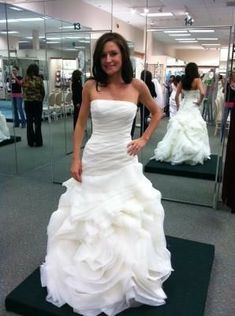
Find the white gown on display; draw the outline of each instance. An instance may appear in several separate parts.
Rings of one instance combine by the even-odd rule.
[[[157,95],[156,99],[157,103],[160,107],[163,110],[165,106],[165,102],[163,92],[163,90],[160,83],[159,82],[157,78],[155,78],[152,80],[155,86],[155,90]]]
[[[130,132],[133,120],[136,114],[136,106],[133,102],[112,100],[93,100],[91,104],[91,113],[93,125],[93,133],[86,145],[83,154],[83,163],[82,184],[72,178],[64,183],[67,189],[60,199],[57,211],[52,214],[48,227],[48,243],[46,261],[41,267],[41,278],[42,286],[46,286],[48,291],[47,300],[59,307],[66,303],[73,307],[74,311],[83,315],[90,316],[99,315],[102,311],[108,315],[115,315],[129,307],[144,304],[156,306],[164,304],[166,297],[161,285],[169,276],[172,270],[169,251],[167,250],[163,227],[164,211],[161,202],[161,193],[153,188],[151,182],[143,175],[142,167],[137,158],[127,154],[127,144],[131,141]]]
[[[1,142],[7,139],[10,139],[10,135],[8,126],[7,125],[5,116],[0,112],[0,142]]]
[[[171,164],[175,164],[186,163],[192,165],[203,164],[205,160],[210,158],[210,149],[208,133],[206,123],[202,117],[198,105],[194,103],[199,99],[199,90],[191,90],[187,91],[183,90],[184,98],[181,103],[177,114],[170,119],[167,128],[167,132],[162,141],[159,142],[154,152],[154,158],[160,161],[171,162]]]

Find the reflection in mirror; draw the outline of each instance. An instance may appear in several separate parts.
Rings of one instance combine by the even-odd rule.
[[[5,174],[14,174],[17,170],[17,166],[16,153],[15,140],[19,141],[20,137],[15,138],[15,132],[13,118],[13,111],[11,98],[12,92],[11,75],[13,60],[13,56],[15,55],[15,51],[12,46],[13,44],[10,37],[12,33],[10,29],[8,29],[7,18],[8,13],[6,4],[0,3],[0,44],[1,42],[0,49],[0,173]]]
[[[49,162],[51,157],[49,138],[50,140],[48,122],[41,121],[41,105],[39,108],[38,125],[41,125],[43,138],[44,142],[43,147],[35,147],[37,143],[33,141],[33,146],[28,146],[29,123],[27,125],[27,115],[25,111],[25,96],[23,92],[22,86],[25,81],[27,69],[30,64],[36,64],[39,68],[39,74],[46,80],[44,73],[45,68],[45,55],[44,50],[45,46],[44,39],[45,35],[44,28],[44,18],[38,14],[34,13],[30,11],[6,4],[7,25],[9,31],[5,40],[8,40],[8,51],[4,52],[3,57],[3,69],[6,68],[4,60],[8,53],[8,70],[4,70],[4,77],[6,81],[6,87],[5,102],[8,102],[8,114],[14,128],[14,134],[17,141],[15,146],[17,159],[16,162],[17,167],[16,171],[21,174],[25,174],[30,175],[31,171],[40,166]],[[32,29],[32,22],[35,29]],[[35,125],[34,132],[33,138],[35,135]]]
[[[154,151],[158,144],[164,137],[168,128],[170,128],[168,124],[170,111],[169,107],[171,103],[169,95],[171,91],[172,84],[169,80],[174,76],[182,76],[184,73],[185,65],[191,62],[195,62],[198,66],[205,93],[205,97],[202,102],[199,109],[204,120],[207,124],[207,128],[212,156],[220,156],[222,148],[220,138],[220,129],[223,112],[223,85],[220,76],[226,77],[227,67],[228,49],[230,42],[230,27],[217,26],[213,27],[199,27],[195,28],[191,27],[154,27],[152,18],[148,20],[148,33],[147,31],[148,45],[147,68],[153,75],[154,81],[158,95],[157,100],[164,113],[161,122],[144,155],[144,165],[148,162],[150,158],[154,156]],[[164,175],[158,174],[157,179],[155,174],[148,174],[153,181],[157,182],[157,186],[165,197],[184,201],[188,199],[185,195],[187,188],[192,186],[190,179],[179,177],[171,177]],[[210,197],[208,203],[208,197],[213,195],[214,185],[213,180],[208,185],[208,181],[194,180],[199,185],[197,187],[203,190],[202,198],[206,198],[202,203],[211,204]],[[190,196],[190,200],[197,201],[197,196]],[[174,137],[179,137],[178,133],[174,133]],[[192,124],[195,118],[191,118]]]
[[[78,116],[81,99],[82,87],[85,81],[90,75],[90,69],[91,65],[90,54],[91,37],[90,33],[71,31],[62,31],[58,32],[51,32],[46,34],[48,58],[49,82],[48,113],[50,117],[53,142],[53,166],[54,182],[60,182],[69,177],[69,160],[71,160],[72,146],[72,140],[75,116]],[[87,127],[84,142],[90,136],[90,121]],[[54,49],[54,54],[50,57],[50,52],[55,44],[58,45]],[[62,24],[61,29],[66,25]],[[58,57],[55,56],[57,52]]]

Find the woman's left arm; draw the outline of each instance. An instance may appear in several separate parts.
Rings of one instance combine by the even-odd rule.
[[[160,121],[161,117],[161,110],[157,103],[156,102],[152,97],[148,88],[144,82],[138,80],[138,82],[136,82],[136,86],[139,93],[139,102],[140,102],[145,105],[151,114],[151,119],[149,124],[147,128],[144,132],[141,137],[133,140],[128,144],[128,153],[131,155],[135,155],[143,148],[150,138]]]

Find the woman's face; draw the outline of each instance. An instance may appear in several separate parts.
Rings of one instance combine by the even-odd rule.
[[[108,41],[104,46],[103,51],[101,57],[101,65],[102,69],[108,76],[112,76],[113,75],[121,72],[122,62],[122,55],[120,49],[117,44],[111,41]]]

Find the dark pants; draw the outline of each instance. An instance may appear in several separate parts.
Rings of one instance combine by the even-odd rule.
[[[27,119],[27,137],[28,145],[31,146],[42,146],[43,144],[41,131],[42,111],[42,101],[26,101],[24,102],[25,106],[25,110]]]

